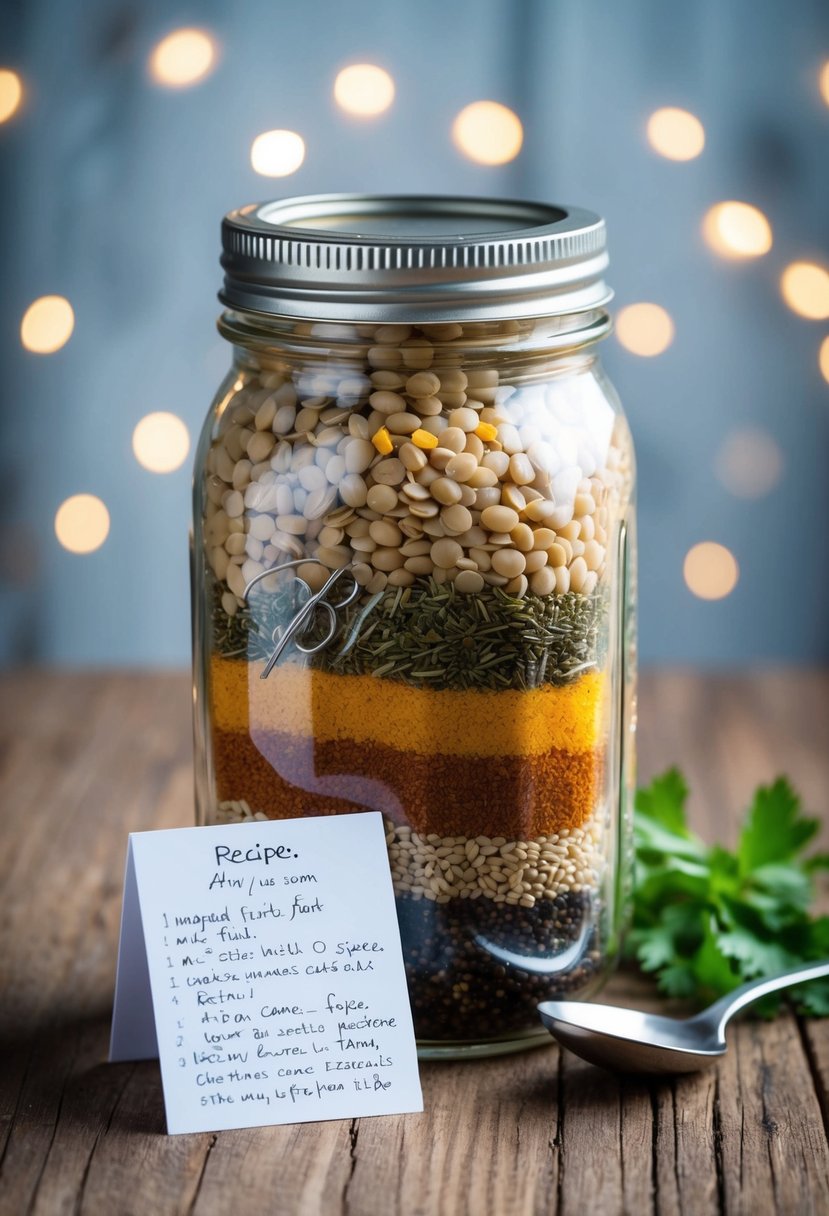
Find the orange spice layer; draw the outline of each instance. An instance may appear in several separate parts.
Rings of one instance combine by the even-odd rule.
[[[596,748],[606,734],[609,698],[605,693],[607,681],[603,672],[590,671],[566,686],[545,685],[527,691],[508,689],[494,691],[420,688],[386,678],[337,674],[311,668],[293,660],[279,665],[264,681],[260,677],[264,664],[214,656],[211,660],[211,719],[219,730],[243,732],[262,730],[325,741],[393,748],[405,753],[490,757],[546,756],[557,749],[579,754]]]
[[[505,836],[509,839],[530,839],[582,826],[596,811],[602,799],[603,753],[598,749],[575,754],[556,749],[543,756],[464,757],[439,754],[424,756],[382,746],[308,739],[272,732],[230,732],[214,729],[213,739],[218,801],[244,801],[273,818],[340,813],[367,808],[380,810],[397,823],[407,824],[423,835]]]

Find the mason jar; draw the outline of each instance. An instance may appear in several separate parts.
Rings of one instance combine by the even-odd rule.
[[[505,1052],[544,1038],[536,1007],[540,1000],[594,993],[616,957],[625,915],[633,770],[634,688],[634,461],[628,425],[599,361],[598,344],[608,331],[605,226],[600,217],[578,208],[479,198],[322,195],[244,207],[224,219],[221,335],[230,343],[231,367],[208,413],[196,456],[192,558],[196,780],[199,821],[213,823],[378,811],[383,817],[416,1033],[424,1056]]]

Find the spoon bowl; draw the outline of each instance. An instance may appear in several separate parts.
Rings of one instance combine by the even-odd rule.
[[[556,1040],[590,1063],[609,1070],[634,1073],[675,1074],[697,1071],[713,1063],[727,1051],[726,1026],[736,1013],[767,994],[805,981],[829,976],[829,961],[823,961],[750,982],[738,988],[693,1017],[682,1020],[609,1005],[552,1000],[537,1006],[542,1021]]]
[[[726,1042],[704,1026],[695,1024],[695,1018],[685,1021],[612,1006],[565,1001],[548,1001],[538,1006],[543,1023],[558,1042],[591,1063],[607,1069],[635,1073],[680,1073],[696,1071],[712,1063],[726,1052]]]

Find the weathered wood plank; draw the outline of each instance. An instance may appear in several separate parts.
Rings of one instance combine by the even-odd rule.
[[[587,1211],[628,1213],[644,1216],[657,1211],[653,1152],[654,1134],[654,1114],[651,1085],[635,1078],[618,1078],[590,1066],[567,1053],[562,1054],[561,1149],[558,1212],[563,1216]]]
[[[716,1069],[698,1075],[666,1080],[652,1084],[655,1124],[654,1144],[656,1209],[659,1216],[681,1216],[686,1213],[702,1216],[720,1211],[717,1155],[715,1140],[715,1099],[717,1083]]]
[[[236,1212],[249,1216],[272,1216],[276,1213],[330,1213],[334,1216],[345,1211],[343,1200],[353,1168],[352,1121],[339,1120],[325,1123],[226,1132],[214,1136],[195,1200],[187,1212],[193,1216],[223,1216]]]
[[[773,1022],[742,1021],[729,1031],[729,1050],[719,1068],[718,1108],[722,1182],[726,1214],[771,1212],[794,1216],[823,1216],[829,1209],[829,1149],[811,1072],[793,1017],[784,1014]]]
[[[39,1041],[37,1054],[41,1062],[45,1082],[57,1100],[57,1109],[50,1111],[49,1144],[27,1208],[34,1216],[74,1216],[83,1193],[90,1159],[114,1112],[131,1070],[111,1067],[106,1063],[107,1023],[103,1019],[96,1022],[63,1027],[49,1033],[48,1041]]]
[[[452,1212],[453,1216],[478,1216],[485,1213],[508,1213],[513,1216],[539,1216],[557,1211],[560,1110],[558,1048],[551,1047],[486,1061],[425,1064],[422,1069],[425,1114],[388,1120],[360,1119],[357,1131],[354,1172],[344,1195],[344,1211],[355,1216],[410,1216],[416,1213]]]
[[[812,1076],[823,1115],[825,1132],[829,1140],[829,1019],[803,1019],[801,1032],[809,1060]]]
[[[558,1213],[562,1216],[580,1216],[587,1211],[624,1212],[623,1169],[621,1150],[622,1136],[622,1083],[618,1078],[590,1066],[563,1051],[561,1072],[562,1098],[561,1153]]]
[[[166,826],[172,818],[182,822],[184,778],[191,785],[186,709],[170,699],[170,690],[183,691],[180,677],[40,677],[27,680],[41,694],[30,703],[28,720],[7,713],[11,698],[4,699],[3,807],[13,806],[23,831],[10,832],[12,847],[0,855],[0,880],[4,889],[2,1030],[5,1052],[18,1067],[4,1068],[0,1088],[9,1104],[18,1078],[17,1118],[9,1128],[2,1165],[2,1204],[11,1212],[76,1212],[91,1155],[121,1087],[120,1072],[105,1065],[126,828]],[[21,699],[28,702],[25,680]]]
[[[158,1064],[154,1062],[102,1066],[119,1074],[123,1088],[102,1133],[97,1139],[88,1161],[78,1198],[78,1216],[96,1216],[116,1212],[129,1216],[141,1216],[145,1213],[156,1213],[160,1216],[177,1216],[188,1211],[197,1193],[205,1161],[214,1138],[208,1134],[166,1137]]]

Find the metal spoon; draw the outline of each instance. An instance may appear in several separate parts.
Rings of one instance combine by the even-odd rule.
[[[654,1074],[692,1072],[708,1066],[726,1052],[725,1029],[731,1018],[739,1011],[770,992],[809,980],[829,976],[829,961],[824,961],[744,984],[693,1017],[681,1020],[608,1005],[570,1001],[547,1001],[538,1005],[541,1019],[554,1038],[587,1061],[613,1071]]]

